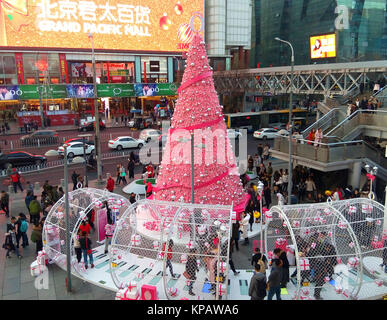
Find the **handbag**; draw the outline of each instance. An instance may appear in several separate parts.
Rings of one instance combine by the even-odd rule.
[[[184,271],[183,275],[186,279],[190,280],[191,278],[191,277],[188,273],[187,271]]]
[[[88,240],[90,239],[86,238],[86,245],[87,253],[88,255],[92,254],[92,250],[90,249],[88,249]]]

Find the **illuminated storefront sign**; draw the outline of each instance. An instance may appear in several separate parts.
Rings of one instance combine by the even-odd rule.
[[[327,35],[322,35],[314,36],[310,37],[310,41],[311,59],[327,58],[331,58],[336,57],[336,35],[334,34],[325,34]]]
[[[203,30],[201,26],[203,19],[203,0],[182,0],[178,2],[167,0],[84,0],[14,0],[13,6],[3,6],[1,14],[4,31],[0,35],[0,46],[28,47],[71,48],[90,48],[89,33],[93,33],[95,49],[124,50],[165,51],[177,51],[186,50],[193,37],[194,30]]]

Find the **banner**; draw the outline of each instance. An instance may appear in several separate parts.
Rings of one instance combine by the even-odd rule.
[[[144,84],[134,84],[134,86],[135,96],[139,97],[144,96],[162,96],[166,95],[167,96],[176,95],[177,93],[177,88],[176,84],[172,83],[148,83]]]
[[[20,94],[18,99],[22,100],[35,99],[40,99],[39,92],[41,92],[41,99],[59,99],[67,97],[66,89],[66,85],[49,85],[51,86],[45,85],[18,85],[19,89],[18,93]]]
[[[72,98],[94,98],[94,87],[91,83],[86,85],[66,85],[67,97]]]
[[[134,85],[132,84],[99,84],[98,83],[97,88],[98,97],[133,97],[135,96],[134,91]]]
[[[94,49],[119,50],[159,51],[170,52],[187,51],[195,31],[204,32],[204,0],[181,0],[177,1],[163,0],[84,0],[2,0],[0,7],[0,46],[31,48],[57,48],[90,49],[91,45],[88,35],[93,34]]]
[[[59,55],[60,65],[60,71],[62,82],[68,83],[69,81],[68,72],[68,68],[65,54],[64,53],[60,53]]]
[[[334,34],[319,35],[310,37],[310,45],[311,59],[331,58],[336,57],[336,34],[332,33]]]
[[[24,84],[24,78],[23,61],[23,54],[21,53],[15,53],[15,58],[17,71],[17,75],[18,83]]]

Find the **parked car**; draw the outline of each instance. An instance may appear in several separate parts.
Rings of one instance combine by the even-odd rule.
[[[38,130],[28,135],[25,135],[20,138],[21,144],[23,146],[32,146],[45,145],[58,144],[59,141],[58,134],[55,130]]]
[[[13,168],[14,167],[32,165],[40,165],[45,164],[47,159],[44,156],[40,155],[35,155],[27,152],[21,151],[16,151],[6,154],[0,153],[0,168],[3,169],[7,169],[11,164]]]
[[[75,138],[71,138],[65,141],[63,144],[67,144],[71,142],[78,142],[83,143],[83,139],[82,137],[79,137]],[[85,138],[85,143],[89,145],[94,145],[94,141],[93,140],[89,140]]]
[[[273,139],[278,136],[278,130],[271,128],[263,128],[254,132],[253,136],[257,139],[262,139],[264,140],[269,139]]]
[[[67,155],[70,159],[71,158],[75,156],[83,156],[84,152],[84,145],[85,145],[86,148],[84,153],[88,155],[94,153],[95,149],[95,146],[93,145],[84,144],[81,142],[71,142],[67,144]],[[64,156],[64,147],[62,146],[58,148],[58,151],[59,155]]]
[[[83,132],[90,131],[94,131],[95,129],[95,122],[87,122],[89,123],[84,123],[84,124],[79,126],[78,130]],[[104,130],[106,127],[103,121],[101,121],[100,124],[100,130]]]
[[[129,136],[121,136],[109,141],[108,142],[108,147],[111,149],[120,150],[128,148],[141,148],[145,143],[145,141],[141,139],[135,139]]]
[[[242,136],[242,133],[234,129],[227,129],[227,134],[228,138],[232,139],[236,139]]]
[[[160,135],[162,134],[161,131],[153,129],[144,129],[146,130],[142,130],[139,137],[140,139],[146,141],[144,142],[149,142],[152,140],[158,140]]]

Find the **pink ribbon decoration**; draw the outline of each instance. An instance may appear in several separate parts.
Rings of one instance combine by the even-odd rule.
[[[374,181],[375,180],[375,176],[369,173],[366,174],[368,175],[366,175],[368,179],[369,180]]]
[[[187,130],[187,131],[204,128],[205,127],[211,127],[224,120],[222,119],[224,118],[221,118],[214,120],[191,126],[179,128],[171,128],[170,130],[170,134],[177,130]]]
[[[177,90],[177,93],[179,93],[183,90],[197,82],[202,80],[208,77],[212,77],[212,71],[207,71],[209,72],[206,72],[182,84],[181,85]]]

